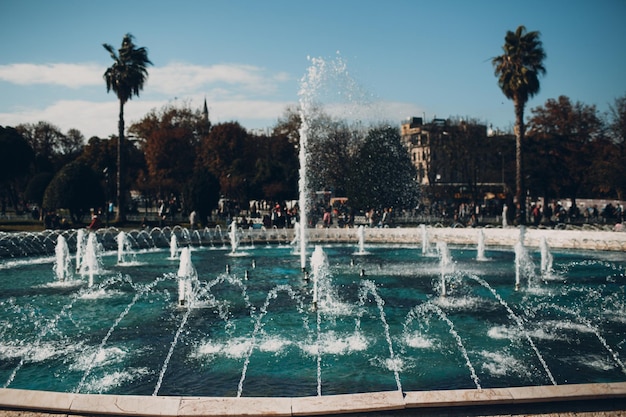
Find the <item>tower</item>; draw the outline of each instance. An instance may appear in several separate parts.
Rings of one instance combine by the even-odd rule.
[[[203,110],[202,113],[204,121],[208,124],[210,124],[209,118],[209,114],[208,109],[206,98],[204,100]]]
[[[205,128],[206,126],[206,132],[204,133],[208,133],[211,127],[211,123],[209,119],[209,113],[206,99],[205,97],[204,101],[202,113],[202,120],[204,123]]]

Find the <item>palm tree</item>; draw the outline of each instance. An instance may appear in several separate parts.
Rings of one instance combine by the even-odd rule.
[[[492,59],[499,86],[506,97],[513,101],[515,114],[516,158],[516,198],[519,205],[519,218],[520,224],[526,224],[526,208],[524,184],[522,172],[522,146],[524,139],[524,109],[528,99],[538,93],[540,88],[539,76],[546,73],[543,62],[546,57],[538,31],[527,32],[525,26],[519,26],[515,32],[507,31],[503,48],[504,53]]]
[[[109,52],[114,62],[105,72],[103,76],[106,82],[107,92],[113,91],[117,96],[120,103],[118,127],[119,131],[117,155],[117,206],[118,210],[116,219],[118,223],[125,221],[125,193],[124,180],[125,162],[124,153],[125,149],[124,130],[124,104],[134,96],[138,96],[144,85],[148,76],[147,66],[153,64],[148,58],[146,47],[136,47],[133,42],[133,36],[129,33],[124,36],[121,47],[118,52],[109,44],[103,44],[104,48]]]

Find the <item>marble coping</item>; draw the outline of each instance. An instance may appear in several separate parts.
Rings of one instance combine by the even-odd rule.
[[[197,397],[82,394],[0,388],[0,409],[63,413],[78,415],[158,416],[303,416],[377,412],[391,410],[517,404],[524,403],[539,403],[599,399],[626,398],[626,382],[612,383],[576,384],[569,385],[516,387],[485,389],[400,392],[396,391],[305,397]]]

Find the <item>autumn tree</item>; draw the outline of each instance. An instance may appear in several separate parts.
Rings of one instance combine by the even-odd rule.
[[[626,192],[626,95],[616,99],[609,109],[607,124],[607,134],[596,147],[596,154],[594,154],[594,163],[589,173],[592,179],[594,186],[593,192],[623,200]]]
[[[297,198],[298,192],[298,171],[299,165],[296,148],[287,135],[279,135],[277,136],[253,136],[252,141],[255,149],[256,159],[249,195],[251,199],[262,200],[283,201]]]
[[[218,178],[222,195],[243,204],[249,200],[250,181],[255,175],[254,169],[256,164],[257,155],[250,136],[246,130],[237,122],[225,122],[213,126],[209,135],[202,139],[200,151],[200,158],[201,164]]]
[[[147,189],[151,189],[162,198],[167,198],[170,194],[179,195],[185,184],[193,174],[201,138],[208,133],[205,119],[200,111],[193,111],[188,106],[180,107],[166,105],[159,111],[153,110],[129,128],[129,133],[138,139],[140,149],[144,151],[147,170]]]
[[[557,99],[548,99],[544,106],[539,106],[531,110],[532,116],[529,122],[529,137],[533,137],[534,148],[537,153],[536,170],[531,163],[528,172],[535,184],[543,182],[553,181],[552,188],[558,188],[563,195],[572,199],[573,205],[583,185],[589,181],[590,169],[593,163],[594,145],[601,136],[603,126],[595,106],[586,105],[580,102],[572,103],[568,97],[562,95]]]
[[[626,164],[623,162],[626,161],[626,95],[618,97],[610,107],[609,133],[612,141],[615,145],[616,149],[611,160],[612,163],[611,174],[615,180],[614,186],[619,200],[623,199],[626,192]]]

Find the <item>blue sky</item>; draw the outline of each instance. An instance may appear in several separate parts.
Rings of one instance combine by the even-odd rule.
[[[107,94],[102,74],[112,61],[101,43],[108,43],[118,48],[125,33],[133,33],[137,45],[147,47],[153,66],[142,94],[125,105],[127,125],[170,102],[200,107],[206,96],[212,123],[237,121],[250,130],[272,127],[288,106],[297,104],[300,81],[310,65],[309,57],[335,60],[339,53],[351,76],[377,101],[380,117],[398,124],[408,116],[472,118],[505,130],[513,124],[513,106],[499,90],[490,59],[501,53],[505,33],[523,23],[529,30],[539,30],[547,54],[546,75],[541,81],[541,92],[529,102],[526,111],[562,94],[604,112],[616,98],[626,95],[626,0],[616,0],[440,1],[400,0],[372,1],[364,0],[304,1],[286,0],[140,1],[0,0],[0,125],[8,126],[45,120],[64,130],[79,128],[87,138],[93,135],[105,137],[116,133],[118,104],[114,93]]]

